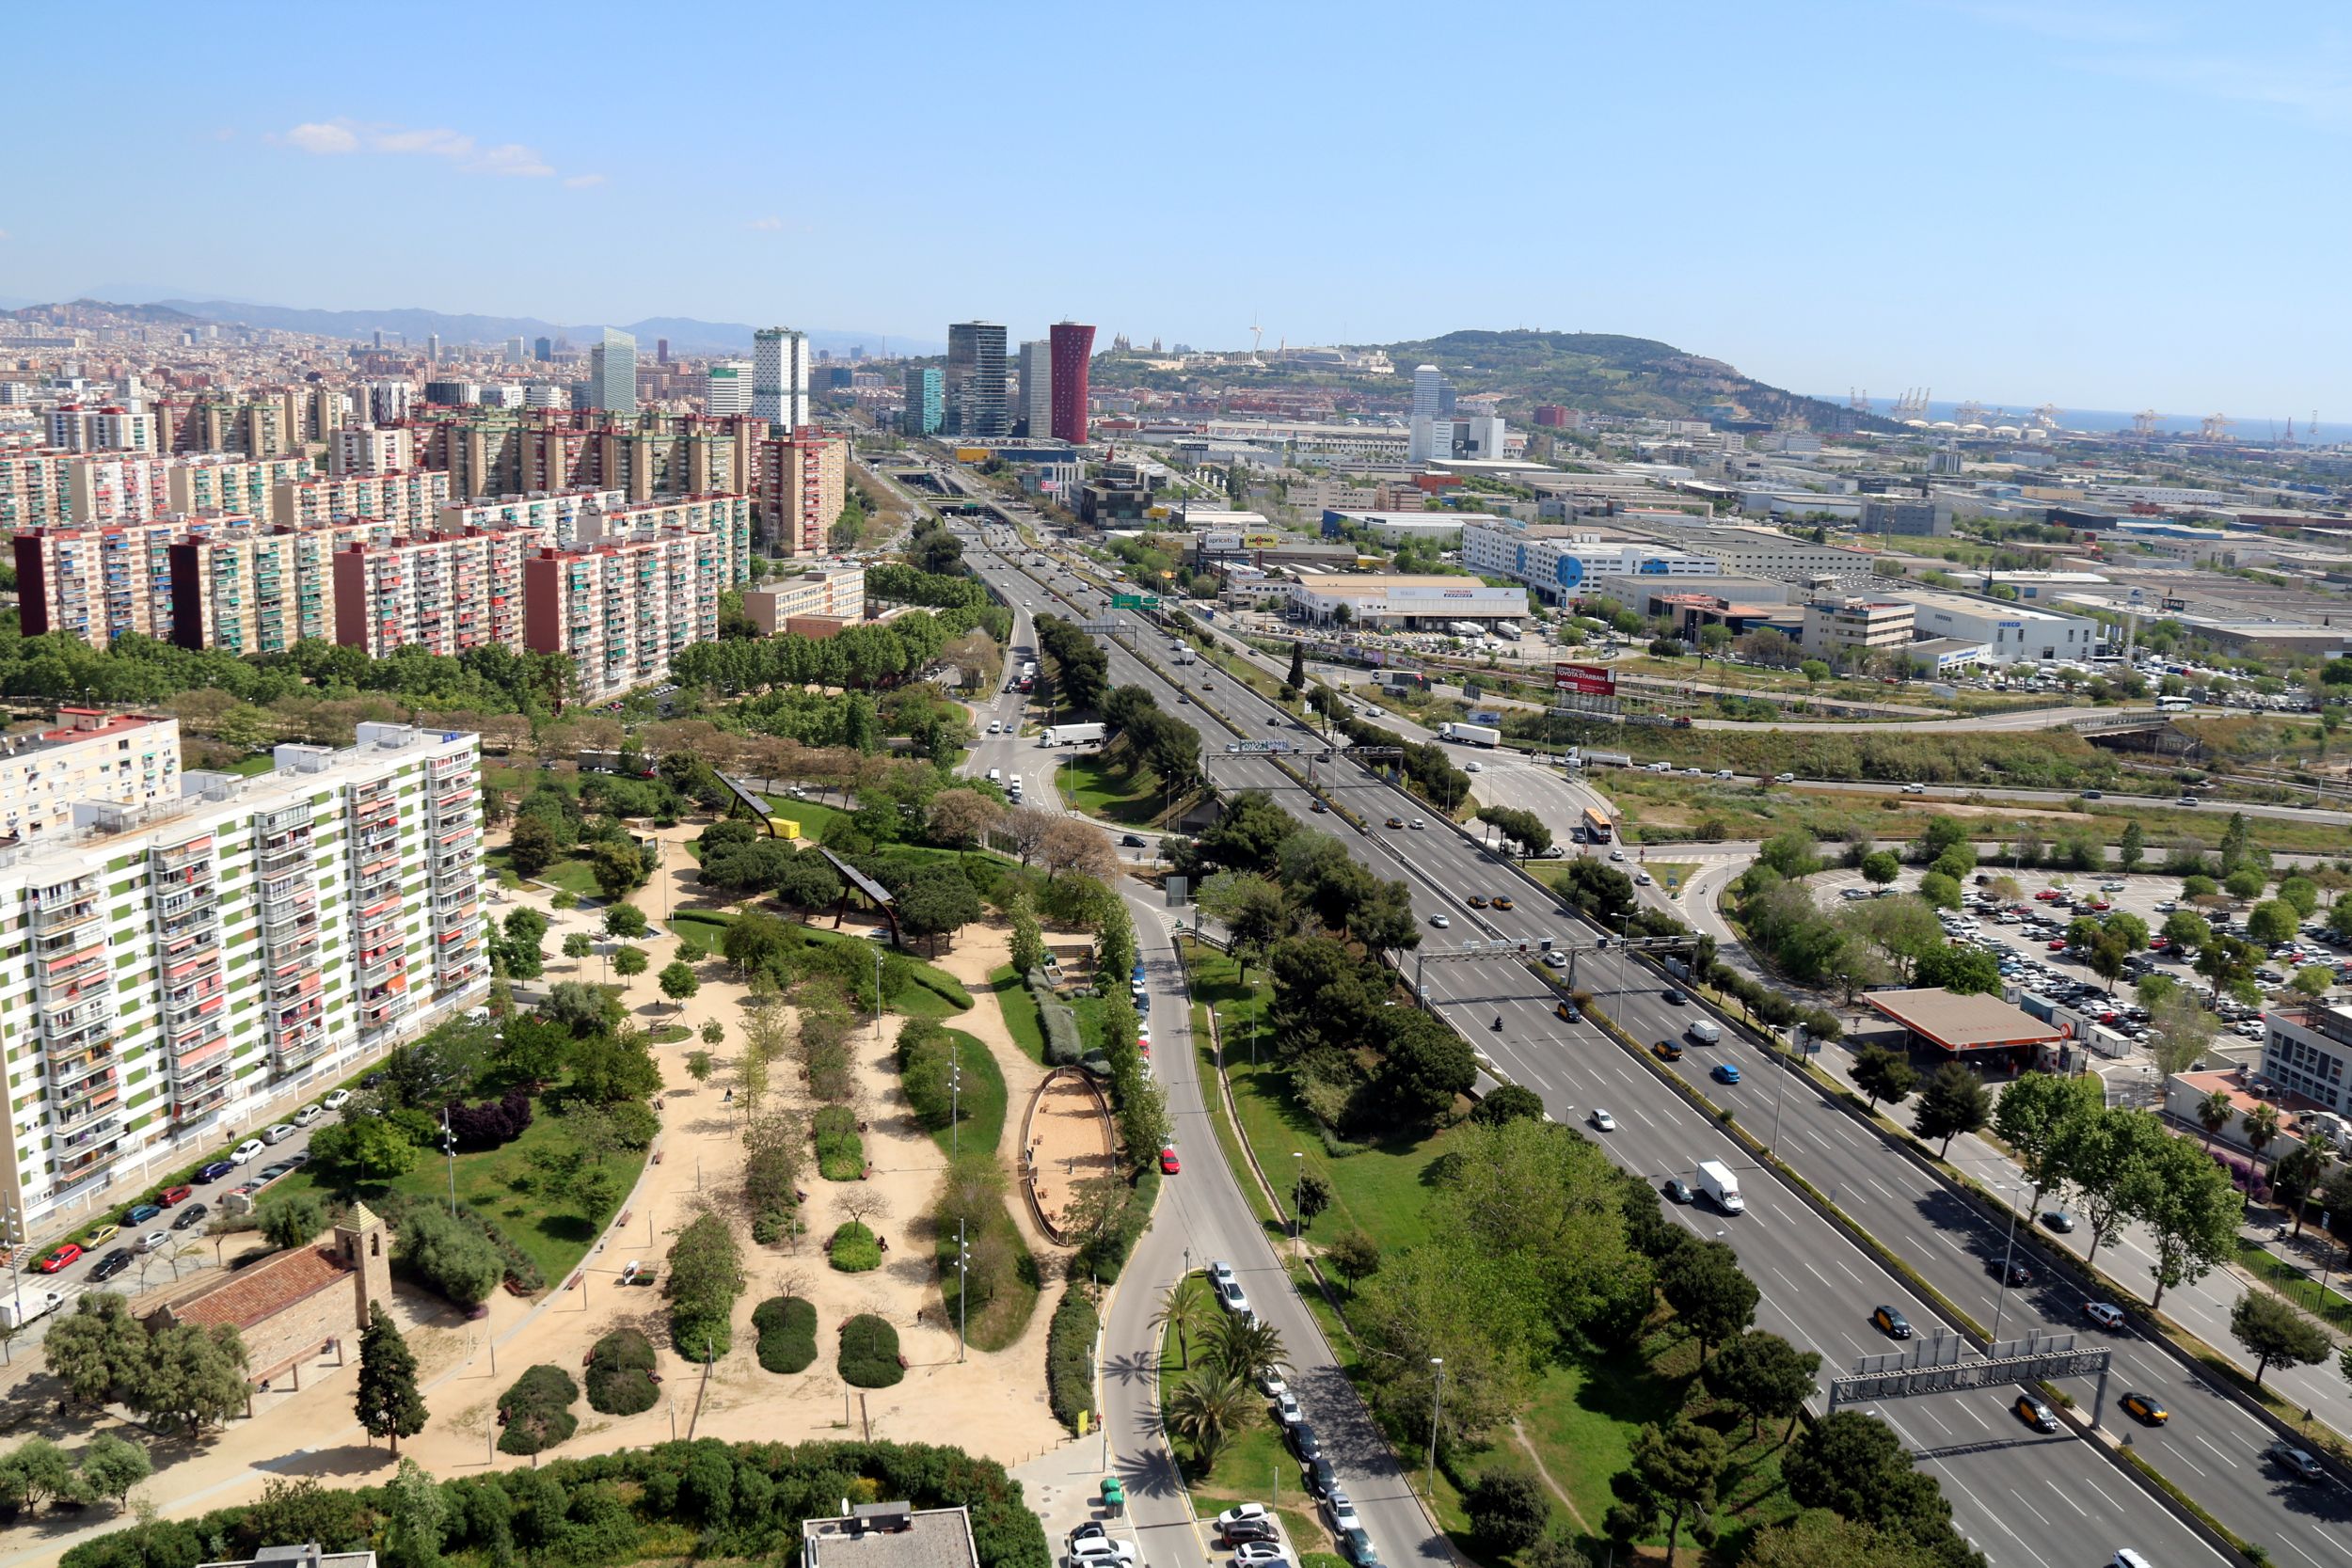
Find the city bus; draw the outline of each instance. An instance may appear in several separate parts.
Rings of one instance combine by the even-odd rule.
[[[1613,824],[1607,816],[1596,808],[1586,807],[1581,816],[1581,833],[1587,843],[1605,844],[1613,841]]]

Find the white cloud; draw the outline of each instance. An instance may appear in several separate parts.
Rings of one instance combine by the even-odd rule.
[[[563,182],[567,188],[583,189],[600,186],[608,182],[608,177],[600,173],[588,173],[565,178]]]
[[[426,156],[448,160],[462,172],[495,177],[551,178],[558,172],[539,150],[521,143],[506,143],[482,148],[472,135],[447,127],[419,128],[363,123],[340,118],[334,121],[303,123],[273,139],[314,154],[347,154],[364,150],[380,154]],[[602,175],[579,176],[566,183],[600,183]]]
[[[775,216],[765,216],[746,221],[744,227],[755,230],[767,231],[780,230],[783,227],[782,220]]]
[[[304,123],[296,126],[285,134],[283,140],[300,150],[317,154],[340,154],[355,151],[358,145],[358,137],[348,126],[338,123]]]

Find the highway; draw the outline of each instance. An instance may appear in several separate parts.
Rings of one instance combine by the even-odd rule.
[[[1882,1411],[1943,1481],[1962,1528],[1995,1562],[2058,1564],[2103,1560],[2119,1544],[2135,1544],[2161,1563],[2205,1561],[2213,1555],[2201,1538],[2151,1503],[2114,1465],[2061,1437],[2032,1434],[1990,1393],[1918,1398]],[[1703,1157],[1751,1167],[1737,1145],[1592,1028],[1560,1024],[1536,977],[1510,963],[1429,965],[1425,978],[1437,1006],[1482,1041],[1502,1072],[1536,1090],[1560,1120],[1577,1120],[1600,1102],[1617,1115],[1621,1131],[1602,1140],[1621,1163],[1648,1176],[1684,1175]],[[1732,1222],[1707,1211],[1682,1212],[1696,1228],[1724,1231],[1765,1292],[1758,1322],[1824,1354],[1824,1374],[1846,1370],[1856,1356],[1893,1348],[1866,1324],[1872,1305],[1894,1304],[1926,1330],[1937,1321],[1864,1250],[1759,1171],[1749,1176],[1751,1212]],[[2318,1561],[2343,1558],[2339,1496],[2294,1490],[2244,1451],[2245,1433],[2216,1428],[2216,1397],[2156,1379],[2171,1363],[2126,1342],[2111,1396],[2141,1375],[2182,1414],[2170,1432],[2133,1434],[2142,1444],[2173,1436],[2205,1457],[2207,1476],[2175,1475],[2233,1528]],[[1442,827],[1339,836],[1383,876],[1406,879],[1420,918],[1445,911],[1455,922],[1446,946],[1467,938],[1577,938],[1584,934],[1465,837]],[[1276,735],[1270,706],[1228,679],[1189,707],[1176,706],[1166,682],[1111,641],[1111,679],[1142,683],[1163,694],[1163,706],[1200,727],[1215,774],[1227,790],[1263,786],[1306,821],[1305,794],[1267,760],[1223,754],[1232,734]],[[1963,1228],[1947,1232],[1940,1197],[1874,1198],[1861,1212],[1877,1236],[1971,1309],[1991,1318],[1990,1281],[1978,1277],[1982,1241]],[[1783,1145],[1795,1166],[1846,1201],[1840,1172],[1826,1168],[1831,1106],[1790,1086]],[[2071,1332],[2075,1305],[2030,1291],[2010,1298],[2003,1318],[2005,1338],[2033,1327]],[[1369,776],[1343,774],[1332,794],[1373,822],[1415,810]],[[1663,1004],[1629,975],[1623,1026],[1645,1040],[1664,1028]],[[1854,1143],[1851,1152],[1890,1194],[1908,1171],[1900,1154]],[[973,563],[1011,602],[1042,597],[1034,582],[985,556]],[[1514,911],[1470,911],[1464,895],[1509,889],[1521,903]],[[1228,732],[1200,710],[1211,702],[1238,726]],[[1754,1104],[1739,1102],[1742,1122],[1758,1126]],[[1165,641],[1143,629],[1147,649]],[[1503,1030],[1485,1027],[1500,1012]]]
[[[1210,1528],[1194,1519],[1161,1424],[1156,1367],[1160,1335],[1151,1323],[1168,1286],[1216,1259],[1232,1263],[1255,1311],[1279,1331],[1293,1365],[1289,1379],[1386,1564],[1451,1564],[1455,1560],[1444,1538],[1432,1529],[1405,1475],[1289,1281],[1286,1269],[1218,1148],[1202,1097],[1216,1089],[1201,1080],[1191,1033],[1189,995],[1168,911],[1154,889],[1129,883],[1123,889],[1146,971],[1154,1066],[1165,1091],[1182,1171],[1164,1180],[1158,1208],[1111,1296],[1099,1376],[1110,1465],[1128,1488],[1128,1520],[1144,1560],[1157,1568],[1201,1568],[1221,1556]],[[1052,812],[1063,809],[1050,774],[1059,752],[1005,733],[981,736],[964,767],[969,773],[1024,774],[1025,803]],[[1017,732],[1024,699],[1000,689],[975,711]],[[1306,1495],[1295,1468],[1286,1465],[1262,1500],[1300,1504]],[[1015,614],[1012,645],[1034,645],[1034,624],[1019,594],[1008,594]]]

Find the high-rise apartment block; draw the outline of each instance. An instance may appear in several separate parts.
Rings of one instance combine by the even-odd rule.
[[[157,450],[157,436],[153,415],[112,404],[90,407],[71,404],[51,410],[48,419],[48,446],[76,451],[117,451],[152,452]]]
[[[366,473],[293,481],[277,486],[274,521],[292,527],[310,527],[350,518],[385,519],[410,530],[428,524],[450,499],[449,474],[428,469],[411,469],[398,472]]]
[[[901,428],[903,434],[923,436],[939,434],[943,426],[945,412],[944,381],[942,372],[936,368],[910,368],[903,372],[904,411]],[[5,504],[5,496],[0,494],[0,504]]]
[[[337,430],[329,445],[329,474],[336,477],[383,474],[414,467],[414,434],[406,426],[382,427],[363,425]]]
[[[770,555],[788,557],[820,554],[827,548],[829,533],[847,502],[847,441],[805,429],[762,442],[756,511],[762,540]]]
[[[353,748],[279,746],[275,772],[251,779],[187,772],[174,797],[137,805],[93,799],[75,807],[73,826],[0,851],[0,1068],[8,1075],[13,1150],[0,1175],[0,1198],[27,1232],[92,1212],[111,1194],[259,1121],[488,994],[483,908],[478,736],[362,722]]]
[[[691,643],[717,640],[720,592],[731,585],[721,544],[711,534],[669,532],[651,539],[598,542],[577,551],[546,550],[523,562],[525,647],[533,652],[567,655],[574,662],[584,695],[591,700],[666,678],[674,654]]]
[[[0,737],[0,842],[11,847],[70,830],[75,804],[95,800],[139,806],[180,798],[181,751],[177,719],[81,708],[59,708],[53,729],[19,732]]]
[[[754,405],[754,365],[740,360],[713,361],[705,371],[705,404],[707,413],[715,416],[750,414]]]
[[[630,334],[607,327],[600,341],[591,347],[589,383],[594,406],[608,413],[632,417],[637,411],[636,369],[636,341]]]
[[[1044,439],[1050,432],[1052,418],[1053,384],[1050,341],[1037,340],[1021,342],[1015,361],[1020,384],[1020,433],[1035,439]]]
[[[950,433],[966,438],[1001,439],[1010,433],[1007,390],[1007,334],[1004,326],[990,322],[950,324],[945,381],[946,426]]]
[[[789,434],[809,423],[809,351],[804,333],[793,329],[771,327],[755,331],[753,414]]]
[[[1050,435],[1056,439],[1081,446],[1087,443],[1089,391],[1089,378],[1094,326],[1061,321],[1049,328],[1052,368]]]

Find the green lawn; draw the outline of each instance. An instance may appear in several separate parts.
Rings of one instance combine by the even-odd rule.
[[[1034,1062],[1042,1066],[1045,1060],[1043,1025],[1037,1005],[1021,977],[1009,964],[991,973],[991,983],[1009,1031],[1017,1046]]]
[[[1126,773],[1092,755],[1076,755],[1064,760],[1057,773],[1062,793],[1075,810],[1091,816],[1124,826],[1151,825],[1159,821],[1164,802],[1182,805],[1186,796],[1164,797],[1157,778],[1142,767]]]
[[[848,818],[851,815],[843,809],[807,800],[795,800],[787,796],[767,796],[767,800],[772,816],[799,823],[802,840],[822,842],[830,830],[837,823]]]
[[[944,1018],[970,1009],[970,994],[952,975],[909,952],[903,955],[910,967],[910,981],[884,998],[890,1011],[906,1016]],[[735,917],[731,914],[706,911],[685,911],[673,915],[670,925],[681,936],[691,935],[713,955],[720,954]],[[866,942],[870,940],[847,930],[837,931],[799,924],[802,934],[814,942]]]
[[[1000,1202],[984,1236],[1009,1251],[1014,1261],[1013,1284],[993,1299],[977,1305],[963,1327],[974,1349],[1000,1351],[1019,1341],[1034,1311],[1041,1285],[1037,1264],[1007,1204]],[[984,1043],[965,1032],[949,1029],[961,1069],[962,1119],[953,1132],[943,1127],[930,1134],[944,1154],[951,1148],[995,1150],[1001,1143],[1008,1112],[1008,1089],[999,1067]],[[944,1227],[934,1244],[942,1299],[948,1323],[957,1323],[962,1312],[956,1253],[958,1237]]]
[[[1272,998],[1262,971],[1253,972],[1248,987],[1240,984],[1238,965],[1224,954],[1186,942],[1195,997],[1215,1012],[1224,1039],[1227,1073],[1245,1136],[1272,1180],[1280,1183],[1295,1163],[1329,1181],[1334,1200],[1310,1234],[1327,1236],[1350,1228],[1360,1229],[1386,1249],[1410,1245],[1428,1235],[1422,1213],[1429,1169],[1444,1153],[1449,1137],[1443,1132],[1418,1142],[1401,1139],[1368,1146],[1338,1158],[1326,1148],[1320,1127],[1290,1095],[1290,1071],[1277,1065],[1271,1046],[1260,1041],[1257,1066],[1250,1065],[1253,1027]]]
[[[533,1150],[560,1146],[570,1139],[562,1118],[548,1113],[543,1102],[523,1135],[497,1149],[457,1155],[453,1163],[457,1200],[498,1227],[538,1266],[551,1287],[557,1287],[580,1261],[599,1228],[566,1205],[549,1212],[544,1200],[532,1194]],[[428,1149],[410,1171],[389,1182],[361,1182],[356,1195],[364,1200],[378,1198],[389,1191],[420,1200],[448,1201],[452,1162]],[[307,1166],[273,1184],[263,1203],[290,1195],[314,1191],[323,1201],[336,1194]],[[645,1161],[645,1151],[621,1151],[606,1158],[623,1194],[632,1187]]]
[[[718,953],[732,924],[732,917],[701,911],[683,911],[674,913],[669,922],[671,928],[682,938],[691,936],[710,953]]]
[[[1282,1508],[1285,1526],[1301,1548],[1315,1544],[1321,1535],[1296,1464],[1284,1444],[1266,1402],[1255,1400],[1256,1419],[1220,1447],[1213,1467],[1203,1474],[1192,1446],[1170,1430],[1168,1438],[1193,1491],[1196,1509],[1201,1516],[1210,1516],[1242,1500],[1277,1503],[1287,1495],[1300,1509]],[[1193,1274],[1182,1282],[1186,1298],[1196,1304],[1196,1329],[1188,1335],[1191,1361],[1187,1369],[1172,1326],[1163,1330],[1160,1366],[1162,1408],[1165,1413],[1177,1391],[1195,1377],[1209,1375],[1202,1356],[1209,1328],[1220,1312],[1202,1275]]]
[[[2280,1258],[2260,1244],[2241,1238],[2238,1243],[2238,1260],[2243,1267],[2268,1282],[2273,1288],[2304,1309],[2318,1314],[2340,1330],[2352,1329],[2352,1304],[2331,1285],[2326,1291],[2307,1271]]]

